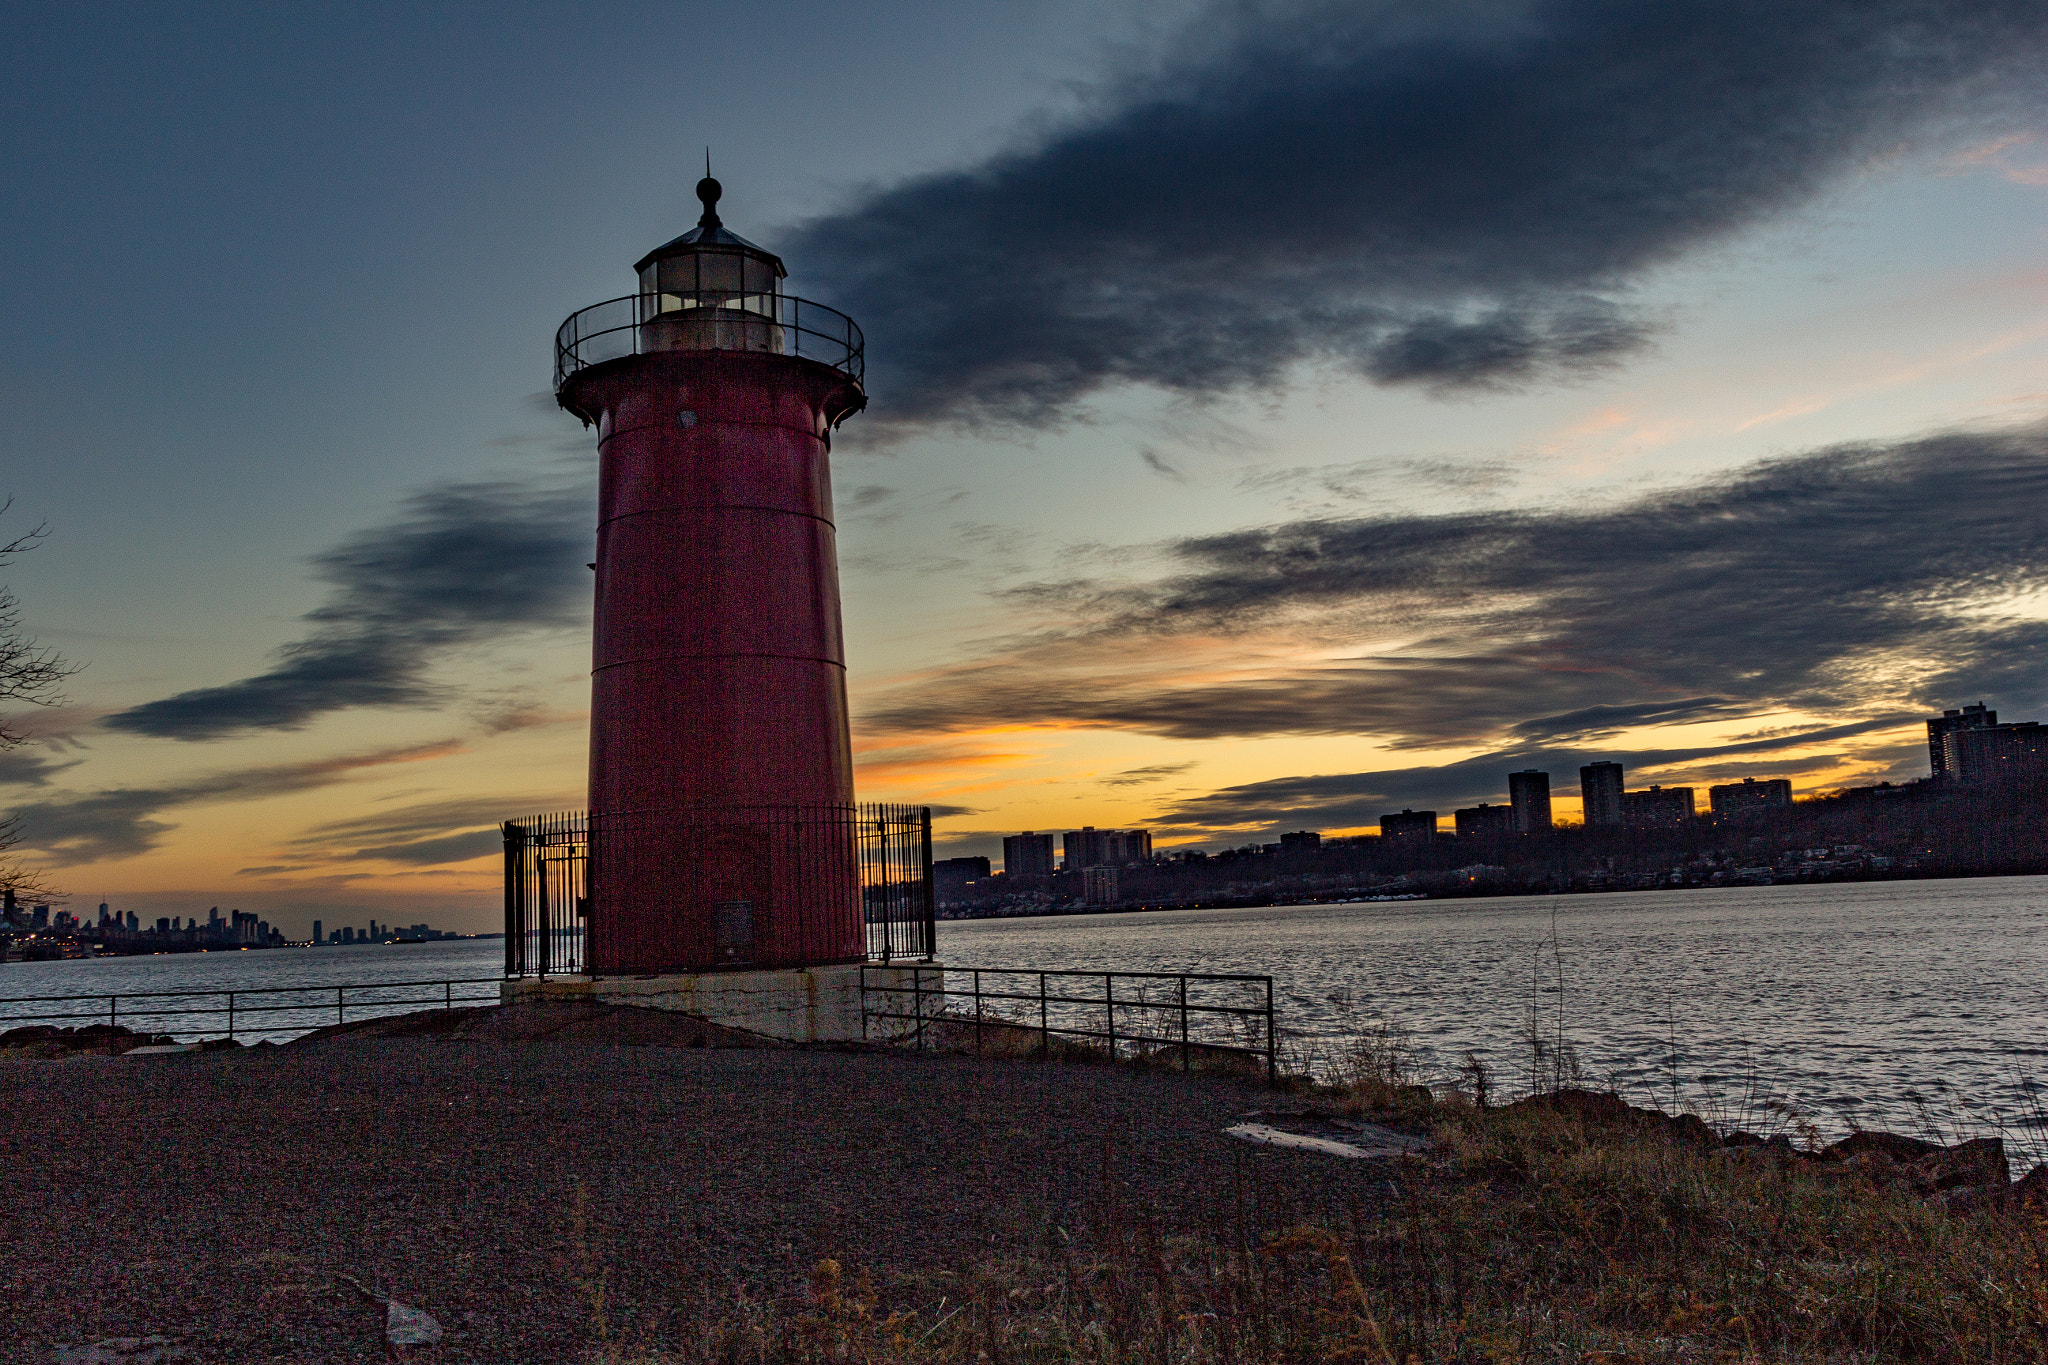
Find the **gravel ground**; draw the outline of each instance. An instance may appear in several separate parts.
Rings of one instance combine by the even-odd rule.
[[[53,1344],[172,1332],[197,1361],[334,1361],[378,1358],[377,1313],[338,1278],[347,1275],[429,1311],[448,1329],[441,1360],[573,1361],[592,1338],[591,1279],[601,1273],[613,1331],[655,1333],[704,1296],[786,1291],[827,1254],[913,1296],[936,1275],[1034,1246],[1106,1200],[1132,1218],[1150,1210],[1169,1227],[1205,1224],[1226,1206],[1251,1206],[1261,1226],[1284,1221],[1293,1207],[1344,1208],[1386,1190],[1384,1166],[1234,1143],[1219,1130],[1271,1095],[1237,1082],[1102,1066],[801,1050],[761,1051],[340,1037],[291,1047],[168,1056],[0,1062],[0,1360],[49,1361]]]

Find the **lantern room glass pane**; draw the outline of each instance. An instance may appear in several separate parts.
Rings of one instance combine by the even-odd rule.
[[[696,269],[696,256],[692,253],[665,259],[655,263],[659,291],[689,296],[697,290]]]
[[[743,289],[741,259],[737,254],[704,252],[697,254],[698,288],[705,291],[738,293]]]

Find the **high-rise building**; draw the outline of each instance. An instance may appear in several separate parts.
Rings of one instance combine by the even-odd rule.
[[[1108,854],[1108,839],[1110,832],[1090,826],[1077,830],[1066,831],[1062,836],[1062,860],[1065,871],[1077,871],[1091,866],[1106,865],[1110,860]]]
[[[1622,799],[1623,823],[1632,829],[1660,829],[1681,828],[1695,817],[1694,789],[1690,787],[1665,788],[1653,786],[1645,790],[1625,792]]]
[[[1930,758],[1930,770],[1932,778],[1939,779],[1950,775],[1946,742],[1947,736],[1958,731],[1990,728],[1997,725],[1997,713],[1980,702],[1974,705],[1945,711],[1942,717],[1926,720]]]
[[[1746,777],[1741,783],[1716,785],[1709,788],[1710,804],[1713,815],[1722,818],[1740,818],[1780,809],[1789,809],[1792,804],[1791,784],[1788,779],[1770,779],[1762,781]]]
[[[1099,905],[1113,905],[1119,900],[1118,871],[1114,866],[1088,866],[1082,870],[1082,899],[1085,903]]]
[[[2022,781],[2048,776],[2048,732],[2036,721],[1951,729],[1943,736],[1944,776],[1962,784],[1977,785]]]
[[[126,928],[130,933],[139,931],[139,919],[136,912],[131,911],[126,913]]]
[[[1506,838],[1515,832],[1515,810],[1510,806],[1482,803],[1474,807],[1454,810],[1454,824],[1457,837],[1461,840],[1491,839]]]
[[[1402,812],[1385,814],[1381,818],[1379,824],[1382,839],[1410,843],[1428,843],[1434,840],[1437,826],[1437,816],[1434,810],[1417,811],[1404,808]]]
[[[1282,852],[1303,852],[1319,849],[1321,844],[1321,834],[1315,831],[1296,831],[1282,834],[1279,841]]]
[[[1532,769],[1510,773],[1508,778],[1514,830],[1517,834],[1526,836],[1547,833],[1553,826],[1549,776],[1547,772]]]
[[[1149,830],[1110,831],[1105,837],[1105,864],[1119,866],[1150,862],[1152,855],[1152,838]]]
[[[311,942],[317,945],[323,942],[323,928],[322,921],[316,919],[312,925]]]
[[[1054,871],[1054,836],[1050,833],[1027,832],[1004,838],[1003,845],[1004,870],[1007,876],[1051,876]]]
[[[98,909],[98,915],[99,923],[106,924],[110,918],[109,905],[105,902],[100,902]]]
[[[1589,827],[1613,827],[1623,824],[1623,807],[1624,771],[1622,763],[1602,761],[1580,767],[1583,822]]]

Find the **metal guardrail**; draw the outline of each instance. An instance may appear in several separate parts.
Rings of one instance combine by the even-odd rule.
[[[412,1011],[422,1006],[452,1009],[459,1005],[496,1004],[500,977],[428,981],[234,989],[0,997],[0,1034],[17,1027],[42,1024],[81,1026],[97,1023],[135,1027],[143,1019],[159,1020],[146,1031],[174,1036],[187,1033],[190,1041],[243,1036],[295,1036],[349,1021],[351,1007],[357,1019]],[[248,1017],[297,1012],[302,1018],[253,1028]],[[200,1018],[224,1019],[224,1024],[210,1027],[180,1026],[180,1021]],[[428,990],[437,993],[364,998],[362,993]],[[15,1010],[16,1005],[73,1005],[70,1009]],[[290,1003],[276,1003],[278,996],[312,997]],[[457,990],[488,987],[488,991]]]
[[[889,967],[863,967],[861,986],[864,1038],[933,1050],[938,1032],[973,1040],[973,1051],[981,1052],[991,1031],[1037,1033],[1039,1055],[1051,1055],[1053,1038],[1079,1039],[1114,1056],[1178,1054],[1183,1070],[1192,1070],[1196,1056],[1219,1054],[1240,1057],[1262,1067],[1269,1085],[1277,1081],[1278,1040],[1272,976],[1254,975],[937,967]],[[967,980],[967,989],[955,989],[946,983],[955,976]],[[1100,982],[1100,994],[1069,993]],[[1219,1003],[1209,991],[1249,1003]],[[908,971],[910,985],[895,984]]]
[[[630,356],[679,351],[725,349],[792,355],[822,363],[860,383],[864,377],[864,336],[850,317],[824,305],[782,294],[702,290],[627,295],[571,313],[558,330],[555,348],[555,387],[587,367]]]

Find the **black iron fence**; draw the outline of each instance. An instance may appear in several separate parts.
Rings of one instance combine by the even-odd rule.
[[[936,954],[936,904],[932,876],[932,839],[929,807],[879,804],[861,805],[857,823],[864,919],[869,959],[885,963],[907,959],[931,960]]]
[[[584,924],[589,905],[589,828],[584,812],[558,812],[503,824],[506,973],[508,977],[582,972],[584,960]]]
[[[426,981],[213,990],[22,996],[0,998],[0,1031],[43,1024],[74,1028],[101,1023],[191,1041],[219,1038],[282,1041],[322,1027],[427,1008],[490,1005],[499,1003],[498,977]]]
[[[1273,983],[1271,976],[911,966],[891,971],[873,965],[862,969],[863,1037],[927,1051],[937,1049],[1015,1052],[1020,1046],[1049,1057],[1057,1040],[1069,1040],[1119,1059],[1167,1060],[1191,1071],[1199,1060],[1226,1059],[1258,1068],[1270,1084],[1277,1079],[1278,1045]]]
[[[864,378],[864,337],[852,318],[826,306],[791,296],[726,290],[696,290],[623,296],[577,311],[560,326],[556,340],[555,382],[558,389],[570,376],[589,366],[624,357],[679,350],[714,349],[757,351],[798,356],[825,364],[859,382]]]
[[[585,928],[594,877],[621,877],[670,883],[669,870],[638,866],[667,839],[684,872],[714,852],[731,853],[720,840],[743,837],[771,883],[822,887],[836,879],[801,873],[848,854],[857,860],[857,882],[868,957],[883,962],[932,959],[936,950],[936,906],[931,878],[932,842],[929,807],[866,803],[855,806],[760,807],[741,812],[636,813],[602,817],[595,834],[584,812],[553,813],[503,825],[507,977],[582,973],[587,966]],[[722,916],[728,903],[752,905],[755,900],[706,894]],[[741,937],[739,925],[716,925],[720,939]],[[695,885],[686,875],[675,885],[685,889]]]

